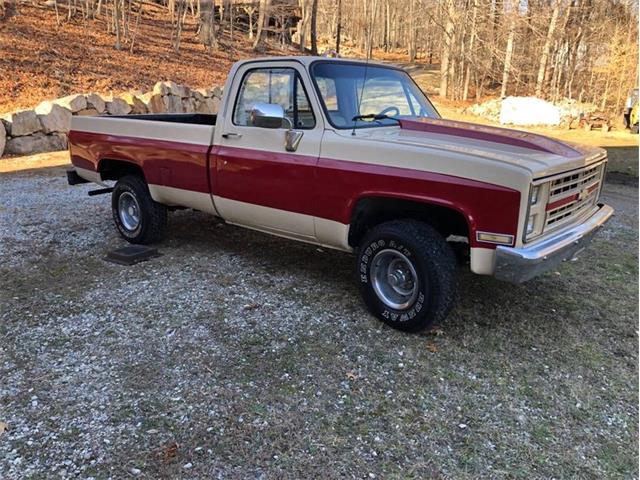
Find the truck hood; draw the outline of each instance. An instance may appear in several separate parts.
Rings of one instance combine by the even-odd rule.
[[[374,140],[426,147],[431,149],[444,150],[483,158],[496,162],[519,166],[531,172],[534,179],[583,167],[606,157],[606,151],[600,148],[579,145],[561,141],[528,132],[442,119],[421,119],[419,120],[400,120],[400,129],[374,128],[368,129],[365,135]]]

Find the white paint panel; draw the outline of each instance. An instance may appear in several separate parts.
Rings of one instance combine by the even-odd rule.
[[[241,223],[227,220],[227,223],[287,238],[348,252],[353,251],[347,242],[349,226],[329,220],[315,218],[307,215],[246,203],[217,196],[213,196],[216,206],[226,209],[241,211],[236,214],[248,219],[248,223]],[[297,232],[301,225],[313,225],[315,220],[316,235],[312,229],[305,236]],[[273,225],[281,225],[285,228],[274,228]]]
[[[213,139],[215,127],[210,125],[204,125],[136,119],[135,114],[126,118],[116,118],[105,116],[72,116],[71,130],[74,131],[132,137],[154,140],[167,141],[211,146]]]
[[[224,217],[229,223],[257,228],[267,231],[279,232],[298,237],[315,240],[315,234],[313,226],[313,217],[308,215],[242,202],[214,195],[214,202],[216,206],[221,212],[225,212]],[[242,221],[235,220],[242,219]]]
[[[348,243],[349,226],[332,220],[325,219],[318,217],[314,217],[316,238],[320,244],[346,251],[351,251],[353,250]]]
[[[77,167],[74,166],[76,173],[82,178],[90,182],[98,184],[107,188],[107,184],[102,181],[100,173],[95,171]]]
[[[470,250],[470,268],[472,272],[482,275],[493,275],[495,271],[495,249],[492,249],[472,247]]]
[[[218,213],[215,208],[211,195],[207,193],[196,192],[172,187],[149,184],[149,190],[152,198],[156,202],[171,206],[179,206],[191,208],[218,216]]]

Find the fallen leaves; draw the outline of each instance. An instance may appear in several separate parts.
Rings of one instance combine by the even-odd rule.
[[[428,330],[428,334],[436,336],[443,336],[445,335],[445,331],[439,326],[435,325]]]
[[[6,431],[8,430],[8,424],[4,422],[0,421],[0,435],[1,435]]]
[[[347,380],[348,379],[354,381],[358,379],[359,378],[357,374],[354,371],[350,371],[346,373]]]
[[[436,344],[432,342],[427,342],[427,348],[430,352],[435,353],[439,352],[438,351],[438,348]]]
[[[172,462],[177,456],[179,448],[179,443],[172,441],[160,447],[158,454],[162,462],[166,464]]]

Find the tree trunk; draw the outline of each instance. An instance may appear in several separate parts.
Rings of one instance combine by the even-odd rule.
[[[542,90],[545,77],[545,71],[554,35],[556,29],[557,21],[561,4],[561,0],[556,0],[554,6],[548,30],[539,65],[535,90],[536,97],[540,97],[542,93]]]
[[[253,45],[253,50],[257,50],[262,41],[263,33],[265,29],[268,19],[267,10],[269,6],[270,0],[260,0],[257,28],[256,34]]]
[[[409,13],[409,31],[408,48],[408,52],[409,62],[415,61],[416,57],[416,40],[415,9],[414,11],[415,4],[415,0],[410,0]]]
[[[311,55],[318,55],[317,40],[317,14],[318,0],[312,0],[311,15],[310,35],[311,37]]]
[[[309,21],[309,7],[308,0],[299,0],[299,3],[301,11],[301,19],[298,24],[298,30],[300,46],[300,51],[305,52],[307,29]]]
[[[464,80],[463,93],[463,99],[465,102],[468,98],[469,87],[471,75],[472,63],[470,60],[474,54],[474,48],[476,33],[477,17],[478,7],[478,0],[473,0],[473,9],[471,26],[471,30],[468,48],[468,55],[462,55],[465,57],[466,65],[466,72]]]
[[[508,82],[512,64],[511,65],[513,55],[516,24],[517,6],[513,4],[512,6],[516,11],[511,11],[510,14],[509,30],[505,55],[500,98],[505,98],[506,96]]]
[[[446,18],[446,22],[444,39],[442,47],[440,71],[441,75],[439,95],[442,97],[446,97],[448,93],[450,66],[453,43],[453,37],[455,32],[455,28],[453,20],[454,6],[453,0],[447,0],[447,7],[444,11]]]
[[[120,19],[120,0],[114,0],[114,18],[116,37],[116,44],[115,46],[116,50],[121,50],[121,42]]]
[[[138,8],[139,8],[133,33],[131,40],[130,47],[130,53],[134,53],[134,46],[137,35],[140,20],[143,8],[143,1],[139,0],[139,4]]]
[[[336,37],[336,44],[335,48],[336,54],[339,54],[340,48],[341,33],[342,23],[342,11],[341,13],[342,2],[341,0],[337,0],[337,14]]]

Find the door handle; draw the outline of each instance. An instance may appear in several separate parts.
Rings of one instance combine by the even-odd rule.
[[[222,137],[226,139],[235,138],[241,138],[242,136],[243,135],[238,133],[232,132],[227,132],[229,133],[224,133],[223,132]]]

